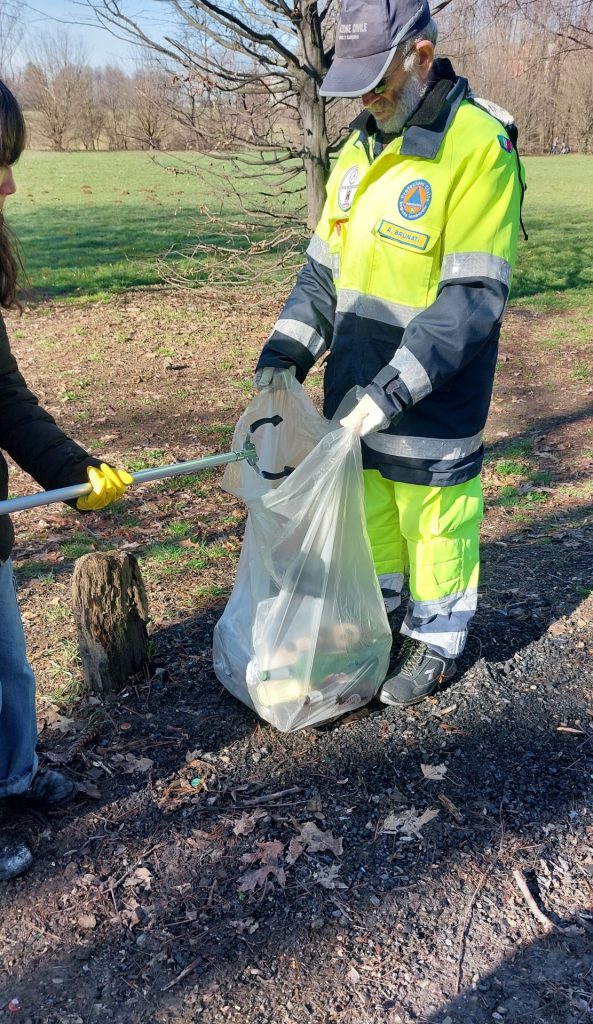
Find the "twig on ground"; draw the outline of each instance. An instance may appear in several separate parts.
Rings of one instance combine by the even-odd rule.
[[[266,804],[284,797],[295,795],[302,792],[302,787],[291,787],[291,788],[273,793],[263,794],[241,802],[242,806],[256,806],[260,804]]]
[[[460,994],[462,967],[465,950],[465,942],[469,924],[474,905],[478,895],[483,887],[485,881],[492,869],[491,864],[483,873],[472,895],[467,907],[459,942],[459,948],[456,979],[455,994]]]
[[[556,933],[574,936],[584,934],[584,930],[576,925],[562,926],[557,924],[546,914],[538,906],[530,890],[526,879],[522,871],[517,867],[513,872],[513,877],[529,909],[533,915],[548,933]]]
[[[100,748],[102,753],[110,754],[111,753],[120,753],[124,751],[130,751],[136,748],[140,748],[146,750],[158,747],[172,746],[178,743],[176,739],[156,741],[146,741],[142,739],[137,739],[124,744],[109,746]]]
[[[266,808],[282,808],[287,807],[294,808],[298,805],[309,803],[307,798],[302,798],[298,800],[279,802],[262,801],[254,802],[235,802],[231,804],[223,805],[217,803],[213,805],[200,804],[199,809],[200,813],[218,813],[222,812],[227,813],[236,810],[249,810],[261,805]]]
[[[161,989],[163,993],[168,991],[190,974],[204,959],[200,956],[188,964],[174,979]]]
[[[516,868],[513,872],[513,877],[529,909],[533,915],[544,927],[548,931],[555,931],[557,926],[554,923],[538,906],[530,890],[526,879],[523,873],[520,869]]]

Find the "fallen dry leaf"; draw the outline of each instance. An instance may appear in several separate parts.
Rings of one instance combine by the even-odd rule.
[[[454,712],[457,708],[458,704],[453,704],[441,709],[436,709],[432,711],[432,715],[436,717],[443,717]]]
[[[285,845],[279,841],[270,842],[258,842],[256,851],[243,855],[241,859],[243,863],[250,864],[259,862],[261,866],[245,873],[242,877],[238,887],[239,892],[252,892],[259,886],[264,886],[268,880],[270,876],[275,877],[281,887],[285,887],[286,877],[285,872],[280,860]]]
[[[123,768],[124,773],[128,774],[136,772],[147,772],[152,768],[153,760],[145,756],[137,757],[129,752],[125,757],[125,764]]]
[[[262,863],[276,859],[281,856],[284,849],[284,844],[278,840],[272,841],[261,841],[257,843],[257,849],[245,854],[241,857],[241,861],[246,864],[255,863],[259,861]]]
[[[73,729],[75,724],[74,719],[68,717],[60,714],[56,706],[50,703],[41,713],[39,717],[39,722],[41,729],[45,728],[49,730],[57,730],[64,736]]]
[[[78,924],[81,928],[89,930],[95,928],[97,924],[97,920],[94,914],[84,914],[79,916],[78,920]]]
[[[446,765],[433,765],[421,764],[420,766],[424,779],[441,781],[444,777],[448,770]]]
[[[333,864],[325,868],[321,869],[316,876],[317,883],[327,890],[346,889],[349,887],[337,877],[342,867],[337,864]]]
[[[239,893],[254,893],[258,886],[264,886],[271,874],[273,878],[278,880],[280,887],[284,889],[286,882],[286,873],[283,867],[279,864],[272,864],[266,863],[250,871],[246,871],[239,885]]]
[[[382,825],[381,832],[389,834],[394,834],[399,833],[404,836],[411,836],[415,835],[421,839],[421,829],[441,812],[437,809],[429,809],[419,815],[414,807],[398,814],[389,814]]]
[[[131,876],[124,881],[124,887],[133,887],[139,885],[148,892],[151,888],[152,873],[146,868],[140,867],[135,870]]]
[[[343,838],[336,838],[331,831],[322,832],[314,822],[309,821],[300,826],[302,831],[290,841],[288,854],[286,860],[287,865],[294,864],[303,852],[319,852],[330,851],[337,857],[342,855],[343,849]]]
[[[236,822],[233,828],[233,832],[235,836],[244,836],[249,834],[254,831],[259,820],[268,816],[264,810],[260,809],[256,809],[252,813],[244,812]]]

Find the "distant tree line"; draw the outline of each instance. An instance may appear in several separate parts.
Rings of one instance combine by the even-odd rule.
[[[139,64],[129,73],[116,66],[92,67],[81,47],[65,32],[47,34],[28,47],[29,60],[16,75],[12,67],[12,51],[23,35],[18,6],[8,0],[0,9],[0,73],[11,80],[31,117],[37,138],[52,149],[188,149],[222,151],[234,148],[285,145],[296,150],[304,111],[293,86],[288,58],[290,47],[276,27],[280,60],[264,75],[256,60],[268,43],[245,39],[242,53],[235,37],[229,49],[214,45],[206,32],[188,39],[186,34],[173,51],[147,39]],[[587,0],[448,0],[438,17],[441,53],[452,56],[458,70],[469,78],[476,91],[510,109],[520,127],[523,149],[532,153],[571,151],[593,152],[593,2]],[[327,109],[326,146],[335,144],[335,126],[344,120],[343,104],[331,103]],[[325,21],[332,26],[335,13],[328,2]],[[108,5],[94,0],[88,6],[108,12]],[[179,14],[179,6],[172,3],[172,15]],[[331,58],[331,47],[325,41],[326,54]]]
[[[455,65],[470,81],[477,94],[493,100],[512,112],[520,131],[520,149],[527,154],[593,152],[593,0],[453,0],[440,20],[443,48],[453,57]]]
[[[116,66],[94,67],[89,64],[82,49],[66,33],[38,39],[29,49],[29,61],[17,72],[4,70],[4,76],[13,87],[25,110],[33,146],[60,151],[75,149],[97,150],[102,149],[118,150],[139,149],[155,150],[199,148],[205,127],[201,112],[211,104],[205,84],[196,82],[194,89],[177,76],[157,65],[146,56],[129,73]]]
[[[306,220],[314,226],[323,200],[324,179],[351,115],[360,104],[320,98],[319,85],[332,59],[337,0],[252,0],[238,5],[231,0],[162,0],[170,16],[166,38],[153,38],[141,19],[125,15],[121,0],[86,0],[86,8],[104,27],[133,43],[140,59],[131,72],[117,67],[95,68],[67,32],[49,33],[27,47],[28,61],[15,72],[12,57],[23,30],[21,7],[13,0],[0,2],[0,73],[11,80],[26,110],[32,130],[32,142],[56,149],[176,149],[243,154],[242,178],[251,178],[257,186],[262,167],[269,181],[274,167],[281,195],[299,189],[303,169],[306,181]],[[519,126],[523,153],[593,152],[593,0],[437,0],[431,5],[440,28],[439,53],[452,58],[459,73],[468,76],[476,94],[490,99],[511,110]]]

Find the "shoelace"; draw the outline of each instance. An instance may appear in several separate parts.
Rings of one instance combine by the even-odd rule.
[[[418,668],[426,652],[427,648],[426,644],[413,638],[407,638],[402,645],[401,658],[401,666],[400,671],[413,671]]]

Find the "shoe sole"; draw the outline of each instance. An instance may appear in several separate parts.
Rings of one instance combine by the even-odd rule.
[[[424,700],[434,695],[440,687],[450,680],[456,675],[457,670],[456,668],[448,674],[444,672],[435,682],[435,684],[431,690],[420,696],[406,700],[396,701],[387,691],[381,690],[379,694],[379,700],[386,705],[402,708],[412,706],[420,703]]]

